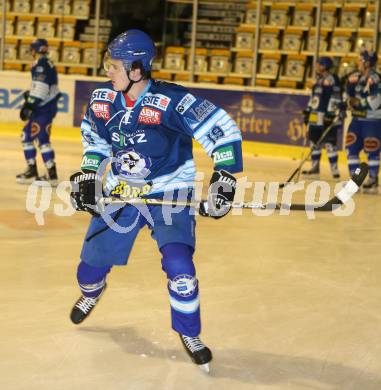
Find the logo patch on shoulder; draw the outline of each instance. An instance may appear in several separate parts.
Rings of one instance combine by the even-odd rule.
[[[100,118],[105,120],[109,120],[110,118],[110,107],[109,103],[97,103],[99,102],[91,104],[91,108],[97,118]]]
[[[140,112],[138,119],[138,123],[147,124],[160,124],[161,120],[161,115],[163,114],[159,111],[152,108],[147,107],[143,107],[143,108]]]
[[[192,94],[188,93],[183,97],[176,107],[176,111],[183,115],[191,106],[196,100],[196,99]]]

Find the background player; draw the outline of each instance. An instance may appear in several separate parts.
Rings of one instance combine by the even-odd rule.
[[[316,79],[313,85],[310,99],[307,107],[304,111],[304,122],[308,127],[308,137],[312,151],[311,157],[312,161],[312,166],[310,170],[305,170],[301,173],[305,175],[319,175],[320,171],[321,147],[325,145],[333,177],[337,179],[340,176],[338,168],[337,137],[337,133],[341,123],[336,117],[337,111],[341,106],[342,102],[341,90],[339,78],[335,74],[330,71],[333,66],[332,60],[328,57],[321,57],[317,60],[316,69]],[[333,124],[337,122],[318,145],[318,141],[327,127]]]
[[[31,43],[31,49],[32,55],[35,60],[31,68],[32,80],[31,90],[24,93],[25,101],[20,112],[20,119],[27,122],[23,128],[22,137],[22,144],[27,165],[26,171],[16,176],[16,181],[21,184],[30,183],[36,179],[49,180],[52,185],[57,185],[57,174],[55,160],[55,155],[50,143],[50,135],[52,122],[57,112],[57,102],[60,96],[58,85],[58,79],[56,70],[52,62],[48,57],[48,42],[44,39],[38,39]],[[36,159],[36,150],[35,143],[37,140],[43,161],[47,170],[47,177],[38,177],[38,173]]]
[[[192,138],[196,139],[214,160],[215,171],[212,176],[210,196],[216,208],[213,214],[216,219],[228,213],[235,194],[236,180],[232,174],[242,170],[241,134],[232,118],[223,110],[207,100],[198,98],[179,85],[160,82],[151,79],[151,66],[155,53],[155,46],[150,37],[140,30],[129,30],[119,36],[109,45],[104,65],[111,82],[104,83],[94,91],[81,126],[84,149],[81,171],[74,174],[71,179],[76,187],[71,194],[76,208],[94,213],[83,246],[77,276],[82,295],[73,308],[71,314],[71,320],[78,325],[86,318],[97,303],[106,286],[106,276],[114,265],[126,265],[132,247],[139,230],[146,225],[151,229],[162,256],[162,268],[167,275],[173,329],[178,332],[186,350],[196,364],[205,366],[212,358],[211,350],[202,343],[199,337],[201,329],[198,280],[192,258],[195,246],[195,218],[189,207],[173,215],[169,225],[164,220],[165,207],[150,207],[148,216],[130,205],[120,209],[113,214],[114,220],[123,227],[130,227],[137,221],[129,232],[122,234],[109,227],[103,218],[97,216],[96,199],[102,194],[97,194],[96,187],[100,180],[96,172],[101,164],[112,156],[114,160],[103,187],[105,194],[113,196],[141,196],[161,198],[169,194],[172,198],[189,199],[193,192],[195,169],[192,152]]]
[[[368,155],[369,175],[368,181],[362,186],[365,192],[378,192],[378,177],[380,161],[381,133],[381,82],[380,75],[376,72],[374,68],[377,62],[377,54],[369,50],[364,50],[360,53],[358,65],[358,71],[351,74],[348,78],[346,90],[348,108],[352,113],[352,120],[348,129],[346,140],[346,144],[348,163],[350,173],[351,175],[360,164],[359,154],[362,149]]]

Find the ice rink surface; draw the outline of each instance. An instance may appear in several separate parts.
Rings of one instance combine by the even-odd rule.
[[[204,374],[189,360],[177,336],[170,328],[170,316],[165,274],[161,270],[160,255],[146,228],[137,239],[128,267],[115,267],[108,280],[108,289],[91,316],[79,327],[69,321],[69,313],[79,294],[76,282],[76,267],[89,216],[78,213],[70,217],[59,217],[54,213],[53,204],[64,204],[54,195],[49,211],[44,214],[44,226],[37,225],[34,215],[26,211],[27,186],[17,185],[14,176],[25,168],[18,137],[0,136],[2,154],[0,234],[2,258],[0,269],[1,296],[0,303],[0,389],[5,390],[154,390],[252,389],[262,390],[379,390],[381,386],[381,260],[381,196],[360,194],[355,196],[355,212],[349,217],[338,217],[328,213],[316,213],[316,219],[308,219],[304,212],[293,212],[288,216],[281,216],[278,212],[266,217],[255,216],[250,210],[218,220],[198,217],[195,260],[201,291],[202,339],[214,353],[210,375]],[[298,163],[291,159],[245,156],[245,172],[251,180],[286,180]],[[74,141],[53,141],[56,151],[59,177],[66,180],[80,167],[82,145]],[[211,173],[211,164],[200,150],[195,155],[199,170]],[[326,163],[321,178],[330,178]],[[345,166],[341,165],[343,178],[347,177]],[[246,199],[251,201],[249,189]],[[299,193],[298,201],[305,200]]]

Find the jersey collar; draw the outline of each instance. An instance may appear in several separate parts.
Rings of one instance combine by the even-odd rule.
[[[145,88],[142,93],[139,97],[135,102],[134,106],[133,107],[137,106],[144,97],[150,88],[152,84],[152,80],[148,80],[148,82]],[[122,91],[120,94],[120,100],[122,105],[124,109],[127,109],[127,106],[126,106],[124,97]]]

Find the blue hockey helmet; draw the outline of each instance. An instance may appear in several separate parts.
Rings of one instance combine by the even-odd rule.
[[[30,47],[36,51],[38,53],[43,54],[47,52],[48,50],[48,44],[47,40],[42,38],[39,38],[37,39],[31,43]]]
[[[317,61],[317,63],[321,65],[322,66],[324,66],[327,71],[333,67],[333,62],[331,58],[329,57],[319,57]]]
[[[376,64],[378,59],[377,54],[375,51],[363,49],[360,53],[360,60],[364,62],[369,62],[370,66],[374,66]]]
[[[140,62],[144,71],[149,72],[151,69],[152,61],[156,54],[156,49],[153,41],[147,34],[140,30],[135,29],[131,29],[116,37],[108,46],[108,57],[112,59],[120,60],[123,62],[124,66],[127,71],[131,70],[134,63]]]

